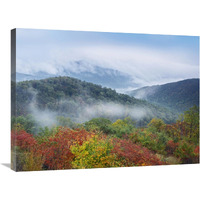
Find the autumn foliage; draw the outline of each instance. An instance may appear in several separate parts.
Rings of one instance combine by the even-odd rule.
[[[25,131],[21,125],[17,124],[11,133],[11,139],[12,159],[16,166],[16,171],[50,170],[63,169],[75,169],[96,168],[119,167],[142,166],[170,164],[186,164],[199,162],[199,140],[197,132],[199,128],[196,123],[196,118],[194,119],[187,112],[186,120],[182,121],[178,120],[175,124],[165,124],[161,119],[152,119],[148,126],[141,128],[136,128],[129,118],[111,123],[111,121],[101,118],[94,119],[80,126],[81,128],[73,129],[66,127],[56,127],[52,129],[44,128],[41,133],[34,135]]]
[[[23,150],[31,150],[37,146],[35,146],[37,143],[35,139],[34,139],[32,135],[23,130],[12,130],[11,135],[11,147],[18,146]]]
[[[159,158],[148,149],[138,144],[135,144],[129,140],[115,138],[113,142],[114,143],[114,147],[113,152],[116,153],[116,154],[118,158],[124,166],[139,166],[158,165],[165,164],[165,163],[160,161]]]
[[[79,130],[74,130],[66,128],[60,128],[56,134],[47,138],[49,139],[42,142],[38,142],[32,135],[28,133],[23,130],[16,131],[12,131],[12,148],[16,147],[21,149],[17,152],[23,155],[21,166],[20,169],[25,170],[44,170],[46,169],[51,170],[60,169],[83,168],[93,168],[112,167],[131,166],[150,165],[154,165],[165,164],[159,160],[159,158],[146,148],[135,144],[129,140],[122,139],[116,138],[111,138],[105,135],[101,134],[97,134],[89,132],[83,129]]]

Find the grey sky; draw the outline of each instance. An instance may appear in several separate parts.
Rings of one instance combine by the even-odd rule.
[[[17,29],[17,72],[32,74],[39,71],[44,71],[49,73],[62,75],[63,70],[75,71],[77,70],[90,71],[94,70],[93,66],[97,65],[103,68],[109,68],[114,69],[132,76],[134,81],[142,86],[149,85],[159,84],[190,78],[195,78],[199,77],[199,37],[191,36],[178,36],[158,35],[138,34],[87,32],[65,31],[39,30],[29,29]],[[84,60],[87,64],[81,68],[77,69],[73,62],[79,60]]]

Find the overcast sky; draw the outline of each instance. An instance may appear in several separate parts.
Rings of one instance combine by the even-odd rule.
[[[134,81],[142,86],[149,85],[160,84],[190,78],[199,78],[199,37],[189,36],[178,36],[160,35],[115,33],[93,32],[44,30],[24,29],[17,29],[17,72],[32,74],[39,71],[44,71],[53,74],[61,74],[64,69],[75,71],[77,70],[88,71],[93,70],[93,66],[97,65],[101,67],[114,69],[132,76]],[[73,61],[84,60],[87,64],[82,69],[78,69],[73,65]]]

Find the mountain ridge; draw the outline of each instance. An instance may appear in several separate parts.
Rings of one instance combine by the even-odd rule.
[[[157,105],[163,106],[169,109],[171,109],[179,112],[179,113],[183,112],[187,110],[191,107],[195,105],[199,106],[199,79],[195,78],[191,79],[187,79],[175,82],[163,84],[164,85],[158,85],[143,87],[132,91],[128,93],[129,95],[134,97],[140,99],[146,100]]]
[[[175,114],[161,107],[154,105],[143,100],[139,100],[124,94],[117,93],[115,90],[91,83],[86,82],[75,78],[67,77],[56,77],[39,80],[25,81],[16,83],[16,87],[17,111],[18,115],[22,115],[32,113],[37,113],[37,118],[47,113],[45,116],[50,116],[50,112],[56,115],[64,115],[73,119],[80,121],[97,117],[109,117],[114,120],[120,118],[124,118],[130,116],[134,120],[136,120],[139,125],[146,125],[152,118],[157,117],[163,119],[165,122],[170,123],[176,119]]]

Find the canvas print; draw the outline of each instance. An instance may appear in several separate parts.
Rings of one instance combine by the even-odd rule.
[[[12,100],[11,111],[11,165],[13,170],[20,171],[102,168],[185,164],[199,163],[199,36],[159,35],[124,33],[48,30],[26,29],[13,29],[11,33],[11,96]]]

